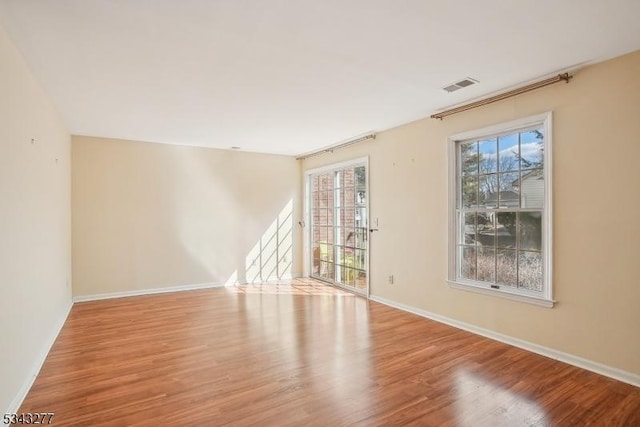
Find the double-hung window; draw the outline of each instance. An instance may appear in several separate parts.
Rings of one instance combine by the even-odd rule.
[[[449,139],[450,149],[450,228],[449,281],[453,287],[499,295],[547,306],[553,306],[551,276],[551,114],[549,113],[453,136]]]

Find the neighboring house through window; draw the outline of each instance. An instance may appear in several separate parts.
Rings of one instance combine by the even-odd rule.
[[[453,287],[499,295],[547,306],[553,306],[551,280],[551,115],[548,113],[450,137],[450,255],[449,280]]]

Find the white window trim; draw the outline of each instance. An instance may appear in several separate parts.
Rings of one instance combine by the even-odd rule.
[[[449,213],[448,282],[451,288],[496,296],[518,301],[530,303],[551,308],[556,302],[553,298],[553,282],[552,247],[553,237],[552,220],[553,216],[552,197],[552,112],[546,112],[541,114],[453,135],[448,138],[448,152],[449,174],[448,179]],[[461,280],[456,277],[457,267],[456,243],[457,239],[456,216],[457,181],[457,142],[470,139],[474,139],[540,124],[544,127],[545,135],[544,165],[544,188],[545,192],[544,201],[545,205],[542,226],[542,238],[544,282],[544,291],[542,295],[529,295],[522,291],[515,292],[509,289],[493,289],[478,282]]]

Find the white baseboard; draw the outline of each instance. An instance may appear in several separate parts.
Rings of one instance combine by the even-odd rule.
[[[573,355],[499,333],[440,315],[400,303],[375,295],[370,295],[370,300],[448,325],[460,329],[495,340],[560,361],[636,386],[640,388],[640,375],[632,373]]]
[[[89,295],[73,296],[73,302],[75,303],[126,297],[166,293],[205,289],[241,285],[247,283],[211,282],[213,283],[191,284],[167,287],[136,290],[114,292]],[[301,275],[292,273],[279,278],[272,278],[261,282],[264,283],[285,280],[289,280],[300,277]]]
[[[227,283],[223,282],[213,282],[215,283],[192,284],[158,288],[154,288],[135,290],[124,291],[78,296],[73,297],[73,302],[75,303],[92,301],[116,298],[166,293],[186,291],[204,289],[222,287],[227,286]]]
[[[41,349],[29,374],[21,387],[5,412],[6,413],[17,413],[25,398],[32,386],[44,363],[48,355],[50,350],[62,329],[67,318],[73,306],[73,303],[70,299],[62,314],[53,325],[51,332]]]

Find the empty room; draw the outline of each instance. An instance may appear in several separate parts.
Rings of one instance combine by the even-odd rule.
[[[0,405],[2,425],[117,426],[177,425],[370,426],[640,426],[640,3],[636,0],[341,1],[211,0],[0,0]]]

